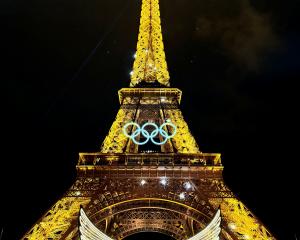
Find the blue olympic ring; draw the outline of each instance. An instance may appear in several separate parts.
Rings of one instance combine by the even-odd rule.
[[[142,145],[146,144],[150,139],[152,143],[156,145],[162,145],[166,143],[169,139],[175,136],[177,129],[177,128],[174,124],[170,122],[166,122],[164,123],[159,127],[154,123],[149,122],[145,123],[141,128],[139,124],[132,122],[128,122],[130,123],[125,124],[123,128],[123,132],[125,136],[131,139],[134,143],[138,145]],[[165,128],[166,126],[170,126],[174,129],[173,130],[172,134],[169,135],[167,131],[162,128]],[[165,139],[161,142],[158,142],[154,140],[155,137],[159,135],[159,134]],[[127,129],[130,125],[131,126],[135,127],[135,130],[131,133],[133,134],[129,135]],[[141,133],[143,137],[145,137],[144,141],[140,142],[136,140],[136,137],[140,135]],[[154,128],[150,133],[145,129],[148,125]]]

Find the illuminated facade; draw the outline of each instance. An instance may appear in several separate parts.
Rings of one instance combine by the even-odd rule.
[[[79,231],[79,217],[81,206],[84,212],[81,224],[92,224],[99,232],[99,239],[122,239],[137,232],[146,231],[154,231],[163,233],[178,239],[206,239],[204,233],[211,225],[220,226],[220,239],[232,240],[249,239],[275,239],[272,235],[244,204],[240,201],[224,183],[222,175],[223,167],[221,161],[220,154],[201,152],[183,117],[179,107],[182,94],[179,89],[169,87],[170,85],[161,32],[159,5],[158,0],[142,0],[142,8],[136,56],[131,74],[130,88],[119,89],[120,108],[108,134],[102,144],[100,151],[95,153],[80,153],[77,168],[77,178],[75,182],[60,200],[24,235],[23,240],[62,239],[72,240],[79,239],[82,234],[89,234],[90,229],[80,229],[84,232]],[[216,218],[220,213],[222,220]],[[89,239],[87,235],[81,239]],[[97,235],[90,238],[97,239]]]

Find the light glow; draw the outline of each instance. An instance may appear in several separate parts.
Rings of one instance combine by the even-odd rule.
[[[179,196],[180,199],[183,200],[185,199],[185,193],[180,193]]]
[[[76,196],[80,196],[81,194],[81,192],[80,191],[76,191],[75,195],[76,193]]]
[[[184,183],[184,188],[187,190],[191,189],[192,187],[191,183],[187,181],[187,182]]]
[[[162,177],[160,180],[160,184],[162,184],[164,186],[168,185],[167,184],[167,178],[166,177]]]
[[[228,226],[231,230],[235,230],[236,229],[236,225],[233,223],[229,223]]]
[[[142,179],[140,182],[140,186],[141,184],[142,186],[146,184],[147,183],[146,180]]]

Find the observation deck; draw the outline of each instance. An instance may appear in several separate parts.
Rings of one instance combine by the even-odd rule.
[[[104,175],[108,177],[112,175],[115,177],[144,177],[151,178],[164,177],[189,178],[193,177],[196,178],[203,177],[222,178],[223,167],[221,163],[221,158],[220,154],[212,153],[185,154],[181,153],[143,153],[133,154],[129,153],[111,154],[97,152],[95,153],[80,153],[77,167],[77,171],[80,176],[84,175],[85,176],[97,175],[102,176]]]
[[[145,97],[154,98],[169,98],[176,99],[179,104],[181,101],[182,92],[180,89],[176,88],[123,88],[118,91],[120,105],[121,103],[122,105],[124,98],[129,97],[136,97],[141,98]]]

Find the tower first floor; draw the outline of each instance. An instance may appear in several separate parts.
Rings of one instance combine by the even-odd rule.
[[[230,190],[223,181],[220,154],[145,154],[114,154],[90,153],[80,155],[80,160],[77,169],[77,177],[74,183],[62,198],[58,200],[32,228],[24,235],[23,240],[58,239],[79,239],[78,220],[79,213],[81,206],[93,224],[104,233],[114,239],[121,239],[138,232],[152,231],[164,233],[176,239],[188,239],[194,236],[208,225],[216,213],[220,209],[222,217],[220,239],[236,240],[241,239],[275,239],[271,234],[256,217]]]

